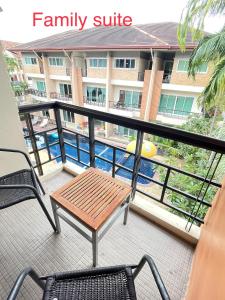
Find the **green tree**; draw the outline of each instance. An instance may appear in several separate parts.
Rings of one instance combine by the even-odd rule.
[[[18,71],[20,67],[19,68],[19,64],[17,60],[18,59],[16,59],[5,54],[6,55],[4,55],[8,70],[9,73],[11,73],[15,71]]]
[[[199,42],[197,47],[192,53],[189,61],[188,74],[194,77],[197,72],[200,65],[204,63],[211,63],[214,67],[212,77],[199,98],[199,103],[204,107],[206,111],[214,110],[214,116],[216,116],[218,110],[224,110],[225,106],[224,96],[225,94],[225,25],[219,33],[211,34],[204,34],[204,25],[206,17],[212,15],[224,15],[225,11],[225,0],[189,0],[187,5],[182,14],[180,24],[178,27],[178,39],[181,49],[185,51],[186,40],[189,32],[190,32],[193,40],[198,40]]]

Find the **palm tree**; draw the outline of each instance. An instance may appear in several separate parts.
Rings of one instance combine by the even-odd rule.
[[[213,108],[215,118],[218,109],[223,110],[225,107],[225,25],[220,32],[213,34],[204,34],[204,26],[205,18],[210,15],[223,15],[225,12],[225,0],[189,0],[187,5],[181,16],[181,21],[178,27],[178,40],[182,51],[185,51],[186,40],[188,32],[191,32],[192,39],[199,41],[197,48],[192,53],[189,61],[188,72],[189,76],[195,77],[199,67],[203,63],[211,63],[214,67],[211,79],[199,98],[199,102],[206,111],[208,111]]]

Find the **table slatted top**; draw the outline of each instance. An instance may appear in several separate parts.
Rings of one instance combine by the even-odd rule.
[[[117,207],[121,205],[131,192],[131,187],[127,184],[117,179],[113,178],[109,175],[95,168],[90,168],[83,173],[77,176],[65,185],[50,195],[51,199],[52,199],[76,218],[92,230],[96,230],[107,220]]]

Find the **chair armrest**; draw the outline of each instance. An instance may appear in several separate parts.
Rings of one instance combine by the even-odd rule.
[[[0,185],[0,190],[7,189],[28,189],[32,190],[35,195],[35,196],[39,197],[39,195],[36,188],[30,185],[22,184],[6,185],[2,184],[4,185]]]
[[[44,291],[44,283],[42,282],[37,274],[32,268],[28,267],[29,268],[24,269],[19,275],[16,280],[16,281],[13,286],[7,299],[8,300],[15,300],[25,279],[28,275],[34,280],[36,284],[42,288]]]
[[[26,153],[20,150],[5,148],[0,148],[0,152],[6,152],[17,153],[22,154],[25,158],[30,167],[33,168],[32,164],[30,160],[30,159]]]
[[[133,273],[134,279],[135,279],[145,264],[147,262],[150,268],[160,293],[163,300],[170,300],[170,298],[165,286],[162,279],[154,262],[152,258],[148,255],[144,255],[136,268]]]

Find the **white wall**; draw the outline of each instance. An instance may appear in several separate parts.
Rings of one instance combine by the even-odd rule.
[[[18,149],[26,151],[21,125],[18,114],[18,110],[15,98],[14,99],[10,84],[9,77],[2,54],[2,50],[0,47],[0,148],[11,148]],[[27,166],[24,161],[21,157],[15,154],[2,154],[0,151],[0,176]]]

